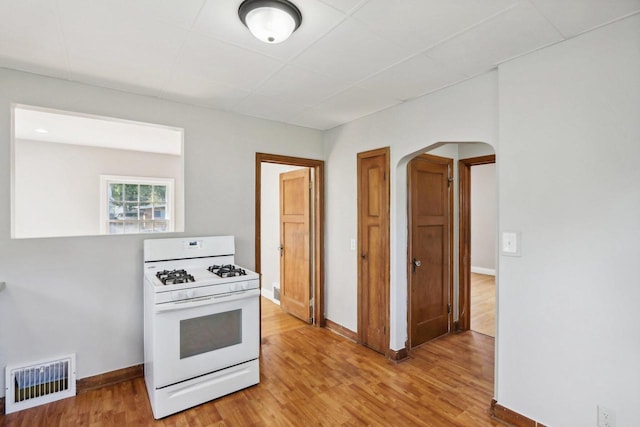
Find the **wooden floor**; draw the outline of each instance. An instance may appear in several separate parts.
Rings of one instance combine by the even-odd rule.
[[[487,335],[491,337],[495,337],[495,277],[493,276],[474,273],[471,273],[471,301],[470,314],[471,312],[470,326],[471,330],[477,332]]]
[[[158,421],[154,421],[142,378],[99,389],[67,399],[5,416],[0,415],[0,425],[17,426],[297,426],[495,426],[503,425],[489,416],[488,409],[493,395],[494,339],[478,333],[468,332],[445,336],[413,350],[408,361],[393,363],[376,353],[327,330],[309,326],[281,312],[279,307],[263,298],[263,334],[260,384]]]

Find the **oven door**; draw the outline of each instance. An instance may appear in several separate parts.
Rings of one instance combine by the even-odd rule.
[[[258,358],[259,352],[259,290],[255,289],[241,292],[155,305],[154,343],[153,368],[156,388],[160,388]]]

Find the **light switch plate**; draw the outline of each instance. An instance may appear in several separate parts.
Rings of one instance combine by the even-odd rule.
[[[509,256],[521,256],[521,237],[520,232],[516,231],[503,231],[501,237],[501,254]]]

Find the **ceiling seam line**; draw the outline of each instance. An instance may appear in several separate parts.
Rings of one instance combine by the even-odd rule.
[[[534,2],[530,0],[526,0],[545,20],[549,25],[551,25],[564,40],[568,39],[569,37],[564,34],[547,16],[546,14],[542,12],[538,6]]]
[[[293,63],[297,58],[309,49],[313,47],[317,42],[325,37],[331,33],[339,26],[347,20],[351,15],[351,13],[337,11],[344,16],[336,23],[325,32],[310,43],[303,49],[298,52],[292,56],[283,61],[284,64],[277,70],[272,73],[265,79],[258,84],[253,90],[253,92],[260,88],[286,66],[298,66]],[[335,10],[337,10],[331,6],[327,5],[329,7]],[[324,77],[330,77],[334,80],[336,78],[329,76]],[[300,68],[306,69],[306,67],[302,67]],[[326,3],[322,2],[321,3],[326,5]]]
[[[503,14],[511,10],[518,5],[514,4],[500,11],[488,16],[477,22],[460,30],[452,35],[437,42],[424,49],[420,50],[415,53],[395,62],[388,66],[368,75],[354,83],[353,86],[363,89],[360,85],[361,83],[386,71],[402,63],[421,55],[425,56],[431,60],[436,62],[442,66],[441,62],[427,54],[428,51],[457,37],[485,23],[490,21]],[[363,23],[356,18],[352,18],[359,22]],[[366,24],[362,24],[369,28]]]
[[[59,0],[56,0],[55,4],[55,8],[57,27],[64,54],[65,60],[67,67],[67,79],[71,81],[73,80],[73,74],[72,70],[70,57],[67,44],[66,36],[64,31],[64,27],[62,21],[62,13],[61,15]]]

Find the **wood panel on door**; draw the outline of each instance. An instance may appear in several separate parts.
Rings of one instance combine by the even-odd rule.
[[[280,228],[281,256],[280,269],[281,291],[281,305],[282,309],[308,323],[312,323],[311,285],[310,233],[311,229],[310,212],[310,169],[306,168],[280,174]]]
[[[389,149],[387,148],[358,154],[358,239],[359,243],[358,294],[358,339],[364,345],[385,355],[389,347],[388,329],[389,315],[389,168]]]
[[[451,186],[452,160],[434,156],[422,155],[409,162],[409,227],[410,231],[408,256],[409,266],[409,347],[411,348],[447,333],[450,329],[451,293],[451,263],[452,209]]]

